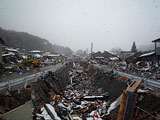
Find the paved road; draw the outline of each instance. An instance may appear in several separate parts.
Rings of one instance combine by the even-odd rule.
[[[8,112],[4,115],[7,119],[8,120],[32,120],[32,116],[31,105],[31,101],[27,102],[23,105],[19,107],[12,110],[13,111]]]
[[[24,87],[25,84],[28,84],[32,82],[37,80],[37,77],[41,75],[44,71],[47,71],[52,70],[53,72],[56,71],[62,67],[64,66],[62,64],[58,64],[56,65],[50,66],[43,68],[42,68],[38,71],[36,71],[20,75],[15,77],[14,75],[15,78],[11,77],[12,76],[6,77],[9,79],[4,80],[6,81],[0,82],[0,93],[5,93],[8,88],[10,88],[10,90],[16,90],[16,89]]]
[[[14,79],[23,77],[34,74],[39,72],[43,72],[44,71],[52,68],[58,65],[61,65],[59,64],[55,65],[54,65],[43,67],[33,69],[27,72],[22,74],[16,73],[14,73],[8,76],[3,76],[0,80],[0,82],[2,82]]]

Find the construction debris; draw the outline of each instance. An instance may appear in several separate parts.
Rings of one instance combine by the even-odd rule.
[[[114,73],[104,73],[103,71],[95,70],[94,71],[92,67],[84,67],[81,65],[86,65],[88,66],[90,64],[86,64],[74,63],[74,68],[70,69],[68,69],[68,79],[64,80],[66,87],[64,87],[62,91],[61,87],[59,87],[62,85],[57,82],[62,80],[56,76],[58,76],[58,74],[52,73],[53,72],[48,73],[46,77],[39,80],[40,83],[37,82],[32,84],[32,89],[34,96],[32,99],[33,103],[33,115],[35,120],[40,119],[44,119],[49,120],[47,119],[60,120],[96,120],[94,119],[101,120],[109,120],[115,118],[119,111],[116,107],[121,104],[124,95],[120,97],[116,100],[115,99],[116,96],[112,97],[112,94],[111,94],[113,90],[108,92],[104,91],[104,87],[102,88],[101,89],[99,85],[95,85],[97,80],[98,80],[98,81],[104,77],[104,78],[109,77],[109,81],[107,80],[111,85],[118,76],[113,74]],[[137,81],[133,81],[127,88],[127,82],[121,82],[125,84],[123,88],[121,93],[128,95],[129,99],[133,103],[127,104],[127,102],[123,103],[126,106],[132,104],[132,109],[128,108],[125,108],[132,111],[135,108],[137,108],[135,102],[137,100],[138,94],[144,94],[148,91],[140,90],[137,93],[137,90],[142,80],[135,80]],[[127,119],[128,114],[129,116],[133,116],[136,114],[130,114],[128,113],[124,114]],[[131,99],[133,94],[135,99]],[[102,75],[98,78],[98,75]],[[126,92],[122,92],[125,90],[126,88]]]
[[[45,78],[40,80],[42,84],[38,84],[38,82],[32,84],[32,95],[35,97],[32,97],[33,105],[33,114],[35,119],[41,119],[39,118],[47,119],[44,114],[44,107],[45,109],[45,113],[47,112],[51,119],[58,119],[75,120],[80,119],[78,120],[86,119],[90,120],[91,119],[97,119],[101,120],[107,116],[107,110],[110,104],[110,102],[108,99],[108,92],[104,93],[98,93],[98,92],[92,85],[88,75],[87,76],[86,70],[81,67],[79,63],[75,64],[74,69],[69,70],[68,73],[68,78],[67,82],[66,87],[63,92],[61,89],[57,89],[59,85],[56,81],[60,81],[62,79],[57,78],[56,74],[52,73],[53,72],[48,73],[48,77]],[[55,77],[51,76],[54,74]],[[38,88],[40,90],[35,90]]]
[[[153,118],[158,120],[160,112],[160,101],[159,92],[155,91],[145,90],[140,85],[143,80],[141,79],[135,80],[128,82],[128,79],[120,80],[118,75],[112,72],[105,72],[101,70],[95,68],[88,62],[86,63],[76,62],[66,64],[62,69],[55,72],[49,72],[39,77],[36,82],[31,83],[26,89],[14,91],[7,91],[5,95],[0,95],[0,112],[4,113],[19,106],[23,104],[27,101],[31,99],[32,101],[32,112],[33,120],[99,120],[126,119],[136,119],[140,120]]]

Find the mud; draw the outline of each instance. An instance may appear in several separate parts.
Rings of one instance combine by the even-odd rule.
[[[122,93],[124,89],[125,90],[127,87],[127,82],[125,81],[119,80],[119,77],[118,76],[113,74],[114,73],[104,72],[102,71],[97,69],[96,72],[97,70],[97,74],[94,75],[93,82],[92,82],[97,89],[100,88],[102,88],[103,92],[109,92],[109,98],[111,102],[115,101]]]

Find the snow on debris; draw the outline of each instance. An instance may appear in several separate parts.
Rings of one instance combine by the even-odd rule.
[[[37,116],[41,118],[42,117],[46,120],[51,120],[51,118],[44,107],[41,108],[42,113],[40,114],[36,114]]]
[[[117,101],[114,101],[110,106],[108,109],[107,113],[110,114],[111,111],[116,107]]]
[[[103,98],[103,96],[85,96],[84,99],[97,98]]]
[[[46,104],[46,105],[50,111],[51,111],[54,116],[56,120],[61,120],[58,116],[54,108],[54,107],[49,104]]]
[[[143,54],[139,57],[143,57],[155,54],[155,52],[148,52],[150,53]]]

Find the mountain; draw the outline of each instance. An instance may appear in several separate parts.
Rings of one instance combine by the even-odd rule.
[[[49,51],[55,53],[63,54],[68,55],[72,54],[72,50],[68,47],[64,47],[59,45],[52,44],[47,40],[34,35],[29,34],[29,33],[24,32],[20,32],[9,30],[5,30],[1,28],[0,29],[0,36],[3,40],[7,46],[14,48],[19,48],[19,50],[24,50],[24,48],[26,52],[28,52],[34,50]]]

